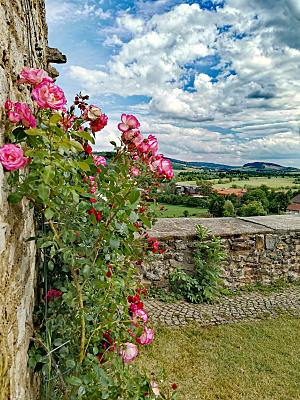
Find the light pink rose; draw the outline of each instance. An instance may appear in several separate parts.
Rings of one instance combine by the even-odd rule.
[[[154,172],[159,173],[157,174],[163,177],[164,177],[169,180],[173,178],[174,174],[170,160],[164,158],[162,154],[158,154],[150,159],[148,164],[151,171]]]
[[[105,166],[107,161],[105,157],[104,156],[100,156],[92,155],[95,166],[99,166],[100,165]]]
[[[16,124],[20,122],[22,123],[24,127],[29,128],[35,128],[36,126],[36,121],[28,105],[24,103],[17,102],[15,103],[10,100],[6,100],[5,107],[8,111],[8,119],[9,119],[11,123]]]
[[[125,132],[129,130],[130,129],[137,129],[140,125],[140,124],[136,117],[132,115],[122,114],[121,117],[121,121],[123,121],[119,124],[118,125],[118,129],[123,132]]]
[[[137,356],[138,354],[138,350],[136,345],[132,343],[128,342],[126,342],[123,346],[123,347],[120,351],[120,355],[125,363],[129,363],[134,360]]]
[[[66,99],[63,90],[58,86],[51,82],[44,80],[37,86],[36,86],[32,92],[32,96],[40,108],[45,109],[52,109],[56,110],[63,109],[66,103]]]
[[[158,144],[157,140],[155,136],[150,134],[148,137],[149,149],[149,153],[151,150],[152,155],[155,155],[157,153],[158,149]]]
[[[137,131],[134,136],[132,140],[133,145],[134,144],[136,148],[140,148],[139,147],[144,140],[144,138],[140,132],[138,131]]]
[[[156,398],[157,397],[161,394],[160,393],[159,387],[157,383],[158,382],[153,381],[151,381],[150,384],[152,390]]]
[[[91,105],[87,107],[84,112],[84,116],[85,120],[90,121],[94,121],[101,117],[102,113],[102,112],[100,108],[94,105]]]
[[[132,321],[134,325],[138,325],[138,318],[142,319],[143,323],[147,323],[148,320],[148,316],[146,312],[141,309],[139,309],[136,307],[133,313],[132,317]]]
[[[140,175],[140,171],[139,168],[135,167],[132,167],[131,170],[131,175],[132,175],[136,177]]]
[[[22,149],[20,146],[13,144],[4,144],[0,149],[0,161],[3,166],[7,171],[11,171],[24,168],[30,161],[30,159],[25,157]]]
[[[147,345],[152,343],[154,338],[154,330],[145,326],[144,329],[144,331],[140,337],[136,338],[137,343],[141,344],[142,345]]]
[[[20,78],[18,82],[21,83],[30,84],[36,86],[40,84],[43,80],[45,80],[49,82],[54,82],[53,79],[48,76],[47,72],[41,69],[37,69],[28,67],[23,67],[23,68],[20,74]]]

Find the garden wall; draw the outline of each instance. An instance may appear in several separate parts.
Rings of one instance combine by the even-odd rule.
[[[35,247],[33,242],[26,241],[29,237],[34,235],[34,227],[32,213],[24,200],[19,206],[9,207],[6,200],[8,190],[6,180],[6,175],[0,164],[0,317],[0,400],[35,400],[37,385],[31,383],[32,378],[27,370],[27,351],[30,337],[32,333],[32,312],[34,303],[35,269]],[[51,53],[48,48],[44,0],[0,0],[0,117],[3,116],[3,104],[8,97],[15,101],[30,101],[30,91],[23,84],[19,89],[16,84],[18,73],[24,65],[48,69],[48,61],[56,61],[48,58]],[[4,143],[4,130],[0,128],[0,146]],[[51,71],[56,71],[50,67]]]
[[[236,289],[245,285],[257,283],[268,284],[280,278],[300,279],[300,216],[282,215],[280,216],[251,217],[243,218],[213,218],[209,219],[199,218],[181,218],[159,219],[149,234],[158,238],[159,241],[167,244],[169,251],[162,255],[157,256],[154,260],[144,267],[144,277],[157,287],[168,287],[169,277],[170,272],[178,266],[189,272],[194,270],[193,254],[197,241],[195,225],[200,224],[208,228],[213,235],[220,236],[228,258],[222,263],[222,275],[225,285],[230,289]]]

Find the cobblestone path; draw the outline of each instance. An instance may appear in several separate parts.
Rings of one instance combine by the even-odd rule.
[[[192,304],[182,301],[175,303],[166,303],[153,299],[145,300],[145,308],[151,317],[153,321],[172,326],[184,325],[194,321],[198,323],[202,326],[223,324],[228,323],[233,323],[241,321],[250,321],[273,317],[283,314],[298,316],[300,317],[300,287],[293,287],[280,290],[280,291],[268,294],[254,293],[250,293],[228,297],[222,297],[217,303],[211,304]]]

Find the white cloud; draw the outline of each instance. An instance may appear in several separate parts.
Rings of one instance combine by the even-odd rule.
[[[101,20],[105,20],[111,17],[109,12],[104,12],[102,8],[98,6],[101,2],[95,4],[93,0],[80,1],[80,3],[70,1],[48,0],[46,3],[46,12],[48,24],[54,25],[63,21],[77,21],[90,18],[95,18]]]
[[[113,56],[103,70],[90,70],[77,66],[70,66],[70,76],[80,82],[85,90],[95,95],[99,93],[117,94],[125,97],[129,95],[144,95],[152,98],[142,117],[146,126],[151,126],[151,119],[155,121],[155,129],[162,138],[163,151],[172,156],[183,154],[185,158],[215,161],[220,157],[235,164],[243,159],[248,160],[264,157],[271,160],[292,158],[296,164],[299,151],[300,83],[299,79],[300,67],[300,8],[298,0],[281,0],[275,8],[272,0],[255,0],[251,3],[245,0],[228,0],[224,8],[213,13],[201,9],[198,4],[181,4],[164,13],[156,14],[145,19],[126,14],[120,15],[116,21],[115,32],[126,32],[132,36],[125,44],[116,33],[104,43],[121,46],[119,52]],[[205,129],[204,125],[211,120],[216,130],[210,137],[207,133],[213,128]],[[187,91],[185,86],[192,76],[193,90]],[[212,77],[213,68],[220,69],[216,81]],[[235,134],[219,133],[217,128],[223,128]],[[225,25],[232,25],[222,33],[217,29]],[[161,0],[158,5],[162,7],[167,1]]]

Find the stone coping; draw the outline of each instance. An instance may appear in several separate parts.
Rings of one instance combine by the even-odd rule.
[[[148,234],[164,240],[178,238],[196,238],[196,225],[200,224],[208,228],[213,235],[217,235],[222,237],[244,235],[251,234],[274,233],[277,231],[300,231],[300,215],[280,215],[276,216],[242,217],[234,218],[230,217],[214,218],[161,218],[160,217]]]

